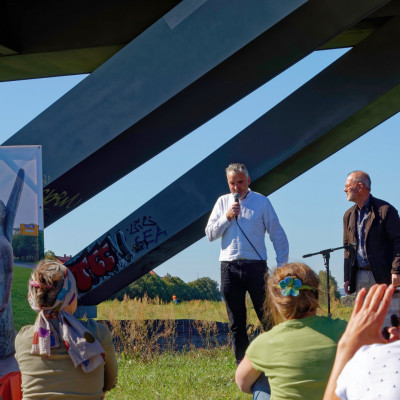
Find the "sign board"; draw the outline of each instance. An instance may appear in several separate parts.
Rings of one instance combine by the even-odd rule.
[[[38,236],[39,234],[39,226],[35,224],[20,224],[20,235],[31,236]]]
[[[42,165],[42,150],[40,145],[31,145],[29,146],[0,146],[0,200],[6,205],[13,206],[13,196],[20,196],[18,202],[14,201],[15,205],[14,210],[7,210],[7,213],[12,213],[13,224],[9,231],[9,237],[6,238],[11,242],[13,249],[15,261],[30,262],[35,262],[42,258],[44,254],[44,245],[43,202]],[[19,185],[17,185],[18,180],[23,182]]]

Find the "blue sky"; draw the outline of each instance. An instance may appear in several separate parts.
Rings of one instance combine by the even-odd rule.
[[[57,255],[74,255],[128,215],[259,117],[347,51],[345,49],[315,52],[151,160],[134,171],[45,230],[45,248],[55,251]],[[372,181],[372,192],[376,197],[385,199],[396,207],[400,208],[400,186],[398,182],[400,139],[399,131],[400,117],[396,115],[269,196],[289,239],[290,249],[290,261],[301,261],[303,254],[340,246],[342,242],[342,215],[353,204],[347,202],[343,189],[347,174],[355,169],[363,169],[370,174]],[[0,139],[1,143],[16,132],[84,78],[82,75],[76,76],[0,83]],[[170,274],[181,278],[187,282],[207,275],[219,282],[219,241],[210,243],[204,238],[154,270],[160,275]],[[339,284],[343,284],[343,250],[331,254],[331,271]],[[317,256],[304,260],[317,271],[324,268],[322,257]],[[275,256],[272,246],[267,237],[268,263],[271,268],[275,266]],[[103,211],[106,206],[114,211],[105,215]]]

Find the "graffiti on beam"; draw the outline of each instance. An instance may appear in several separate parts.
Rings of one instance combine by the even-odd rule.
[[[156,222],[149,217],[145,216],[138,219],[129,224],[127,230],[129,233],[129,243],[134,243],[129,246],[122,230],[118,230],[115,234],[108,234],[105,238],[90,245],[81,253],[67,262],[66,265],[71,271],[74,274],[79,292],[87,292],[104,281],[115,275],[124,268],[132,264],[139,253],[152,247],[158,243],[161,237],[166,236],[167,232],[162,230]]]
[[[50,175],[47,175],[43,174],[42,181],[43,187],[49,185],[51,183],[51,179]]]
[[[69,261],[66,265],[71,271],[76,279],[78,290],[81,292],[85,292],[100,283],[101,279],[106,279],[118,272],[122,268],[129,264],[133,261],[133,254],[127,246],[123,232],[119,230],[115,233],[114,240],[109,233],[103,240],[89,246],[78,256]]]
[[[154,245],[159,243],[159,239],[167,235],[166,231],[161,229],[157,223],[153,220],[151,216],[144,216],[133,221],[130,225],[126,230],[129,234],[133,236],[133,241],[134,243],[132,249],[136,254],[144,250],[147,250]]]
[[[64,207],[67,209],[75,207],[80,204],[82,200],[78,199],[81,193],[77,193],[77,194],[71,198],[67,191],[58,192],[53,189],[44,189],[43,192],[44,197],[43,202],[44,206],[51,205],[55,207]]]

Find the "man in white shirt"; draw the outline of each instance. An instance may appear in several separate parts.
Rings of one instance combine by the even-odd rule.
[[[227,309],[232,345],[235,355],[236,363],[239,364],[249,343],[246,327],[246,316],[245,295],[248,290],[258,317],[263,325],[263,304],[265,296],[264,276],[268,270],[266,261],[267,257],[264,238],[267,231],[274,247],[278,267],[288,262],[289,247],[286,235],[270,202],[266,197],[249,189],[250,179],[247,169],[244,164],[230,164],[226,169],[228,184],[231,194],[222,195],[217,201],[210,216],[206,229],[207,238],[212,241],[222,237],[220,257],[221,265],[221,289]]]

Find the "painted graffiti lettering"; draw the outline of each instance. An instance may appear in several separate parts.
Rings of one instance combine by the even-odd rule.
[[[136,254],[143,250],[148,249],[151,244],[157,244],[161,236],[168,235],[166,231],[161,229],[157,223],[153,220],[151,216],[144,216],[135,220],[130,225],[126,230],[130,235],[134,235],[134,243],[132,249]]]
[[[94,275],[98,276],[102,276],[111,271],[115,268],[116,264],[116,258],[112,251],[111,251],[110,247],[108,243],[104,243],[100,248],[94,249],[88,257],[88,261],[90,268]]]
[[[44,189],[43,192],[44,196],[43,200],[43,204],[46,205],[53,203],[52,205],[58,207],[64,207],[67,209],[78,206],[82,200],[77,198],[80,196],[80,192],[71,198],[66,191],[60,192],[62,193],[57,192],[53,189]]]
[[[87,291],[91,289],[94,283],[98,281],[98,277],[102,277],[107,273],[115,270],[117,266],[117,261],[118,259],[117,254],[118,250],[115,245],[112,244],[109,235],[100,245],[96,245],[89,253],[86,249],[79,259],[74,263],[68,266],[68,267],[74,275],[77,283],[78,291]]]
[[[71,271],[76,279],[77,287],[79,291],[85,291],[89,290],[92,286],[93,282],[93,278],[89,270],[89,265],[87,259],[87,257],[83,257],[80,261],[75,264],[68,266]]]
[[[151,215],[150,217],[143,216],[145,217],[139,218],[132,223],[130,225],[129,232],[131,235],[139,232],[143,230],[144,228],[142,227],[154,226],[158,226],[156,222],[151,219]]]
[[[126,230],[130,235],[134,235],[128,243],[122,230],[118,230],[114,235],[108,234],[101,242],[97,242],[89,246],[79,255],[70,260],[66,265],[71,271],[74,274],[79,292],[85,292],[91,289],[109,276],[116,273],[121,269],[132,263],[134,259],[134,254],[148,249],[158,243],[161,237],[166,236],[167,232],[161,229],[157,223],[149,216],[145,216],[135,220],[129,224]],[[57,197],[55,201],[55,205],[65,201],[64,197]],[[53,201],[52,197],[49,201]]]
[[[51,179],[50,175],[47,175],[43,174],[42,180],[43,186],[45,186],[49,184],[50,184],[51,180]]]
[[[152,219],[151,221],[151,216],[149,217],[144,216],[142,222],[143,226],[156,226],[157,224]]]

